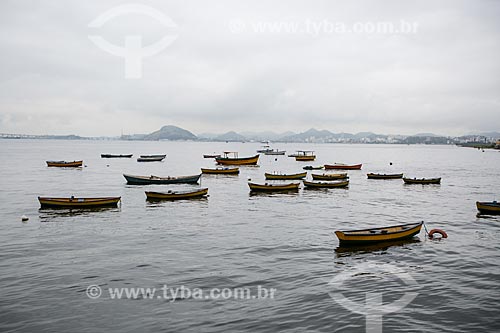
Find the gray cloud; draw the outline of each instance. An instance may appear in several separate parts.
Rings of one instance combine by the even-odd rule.
[[[500,3],[493,1],[423,1],[412,3],[397,1],[283,1],[279,2],[257,1],[139,1],[166,14],[178,24],[178,29],[168,29],[147,17],[132,15],[116,18],[97,30],[86,25],[105,10],[124,3],[120,1],[21,1],[3,1],[0,5],[0,58],[0,132],[99,135],[118,135],[122,129],[128,133],[150,132],[165,124],[177,124],[198,133],[233,130],[303,130],[313,127],[335,131],[369,131],[392,133],[436,132],[447,134],[496,130],[500,120],[500,65],[499,61]],[[417,34],[406,34],[256,33],[250,28],[259,22],[306,22],[343,22],[349,25],[359,22],[418,22]],[[178,33],[178,39],[162,52],[143,61],[143,78],[136,80],[124,80],[124,60],[108,54],[96,47],[86,36],[97,32],[112,43],[122,46],[124,35],[143,34],[145,44],[154,43],[166,33]],[[230,24],[235,20],[245,23],[245,31],[232,34]]]

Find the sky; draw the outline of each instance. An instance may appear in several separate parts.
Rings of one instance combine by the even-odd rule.
[[[388,134],[412,134],[426,132],[447,135],[457,135],[500,130],[500,1],[487,0],[413,1],[380,0],[366,1],[237,1],[159,1],[1,0],[0,5],[0,133],[49,134],[74,134],[86,136],[110,136],[152,132],[164,125],[180,126],[196,134],[235,131],[304,131],[311,128],[354,133],[364,131]],[[111,51],[92,40],[96,36],[116,47]]]

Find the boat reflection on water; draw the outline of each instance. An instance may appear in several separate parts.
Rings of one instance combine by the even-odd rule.
[[[66,217],[87,216],[91,216],[103,212],[121,212],[121,205],[118,205],[118,207],[99,207],[89,208],[56,208],[58,209],[50,208],[41,208],[38,210],[39,214],[40,222],[57,222],[56,220],[57,218]]]
[[[364,253],[368,253],[378,251],[384,251],[391,247],[398,247],[396,246],[402,247],[407,245],[421,242],[418,237],[412,237],[414,238],[404,240],[392,241],[383,242],[374,244],[366,245],[344,247],[338,246],[335,250],[337,257],[344,257],[349,256],[353,254]]]

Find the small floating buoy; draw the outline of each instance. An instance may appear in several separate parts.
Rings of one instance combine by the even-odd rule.
[[[441,238],[446,238],[448,237],[447,233],[443,230],[439,229],[432,229],[429,233],[428,235],[429,239],[433,239],[434,238],[434,234],[440,234],[441,236]]]
[[[109,164],[105,165],[108,167],[109,167]]]
[[[390,161],[389,165],[393,165],[392,161],[391,163]]]
[[[275,158],[275,162],[276,161],[279,159]]]
[[[21,221],[25,222],[29,220],[29,218],[27,216],[23,215],[21,217]]]

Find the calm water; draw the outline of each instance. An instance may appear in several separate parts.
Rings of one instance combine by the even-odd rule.
[[[500,218],[476,218],[475,200],[500,200],[500,153],[447,146],[321,145],[277,144],[272,146],[292,152],[296,149],[314,149],[319,157],[314,165],[337,162],[363,163],[363,171],[350,171],[350,189],[302,190],[297,194],[249,196],[247,180],[263,181],[265,171],[299,172],[305,164],[283,156],[262,156],[257,167],[242,167],[239,176],[203,176],[201,186],[209,188],[210,198],[203,200],[151,204],[146,202],[144,190],[166,190],[169,186],[126,186],[122,173],[163,176],[197,174],[200,167],[213,165],[212,160],[203,159],[202,154],[236,149],[242,155],[253,155],[259,143],[228,143],[0,140],[0,188],[1,227],[0,240],[0,331],[47,332],[157,332],[161,331],[206,332],[306,332],[365,332],[365,316],[347,309],[334,299],[343,295],[363,307],[366,292],[381,293],[385,304],[398,299],[410,290],[418,295],[408,306],[383,317],[383,332],[483,332],[499,330],[500,296]],[[425,220],[429,228],[443,228],[450,238],[439,241],[426,239],[422,230],[418,242],[408,242],[395,246],[347,252],[337,251],[338,241],[332,233],[336,230],[416,222]],[[166,283],[169,287],[208,288],[264,287],[277,289],[274,299],[230,299],[204,300],[192,298],[165,299],[111,299],[105,292],[108,288],[130,287],[161,288]],[[80,212],[39,210],[38,195],[57,196],[122,196],[122,207],[100,211]],[[405,186],[401,180],[383,181],[366,179],[366,172],[402,172],[411,177],[443,177],[442,184],[435,186]],[[50,159],[83,159],[86,167],[79,170],[47,168],[44,161]],[[149,153],[167,153],[167,159],[160,163],[136,163],[135,156]],[[100,299],[89,299],[85,292],[89,285],[99,285],[104,291]],[[134,159],[100,159],[100,153],[134,153]],[[340,276],[349,276],[343,283],[331,286],[328,282]],[[410,284],[400,277],[407,273],[416,283]],[[31,219],[26,223],[20,222],[23,214]],[[185,184],[174,188],[193,188]],[[379,271],[373,267],[392,268]]]

